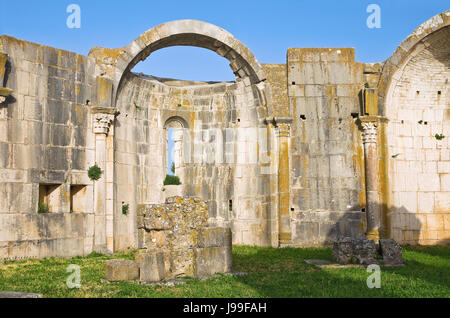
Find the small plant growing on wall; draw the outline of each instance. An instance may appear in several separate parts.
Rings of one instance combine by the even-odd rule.
[[[179,185],[181,184],[180,180],[178,176],[171,175],[167,174],[165,179],[164,181],[164,185]]]
[[[123,204],[122,207],[122,213],[123,215],[127,215],[129,211],[129,204]]]
[[[445,138],[446,137],[442,134],[435,134],[435,138],[438,140],[441,140]]]
[[[45,213],[49,213],[49,208],[48,204],[45,203],[40,201],[38,204],[38,213],[41,214]]]
[[[95,164],[89,168],[88,172],[88,176],[91,180],[96,181],[100,178],[103,172],[100,167],[96,164]]]

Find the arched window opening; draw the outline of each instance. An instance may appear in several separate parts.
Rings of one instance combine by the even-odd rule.
[[[164,181],[164,185],[182,185],[182,179],[184,176],[184,171],[185,163],[183,157],[183,131],[185,124],[183,120],[175,118],[171,118],[166,122],[165,129],[165,136],[166,140],[165,145],[165,163],[164,165],[166,173],[166,176]]]

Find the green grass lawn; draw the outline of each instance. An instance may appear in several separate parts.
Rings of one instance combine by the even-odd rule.
[[[46,297],[222,297],[404,297],[450,297],[450,245],[431,247],[404,247],[403,254],[407,266],[398,268],[381,268],[381,289],[369,289],[365,283],[370,274],[363,268],[329,269],[319,269],[304,263],[305,259],[331,259],[331,248],[290,248],[278,249],[240,246],[233,248],[233,271],[248,272],[246,276],[229,276],[221,275],[207,280],[187,279],[187,283],[170,287],[166,286],[146,286],[131,282],[109,283],[104,281],[104,261],[113,258],[134,259],[134,252],[109,256],[92,254],[87,257],[78,257],[70,259],[58,258],[6,262],[0,265],[0,290],[41,293]],[[68,264],[78,264],[81,269],[81,289],[69,289],[66,285],[66,280],[69,275],[66,271]]]

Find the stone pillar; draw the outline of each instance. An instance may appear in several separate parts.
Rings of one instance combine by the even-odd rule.
[[[367,225],[366,238],[378,241],[380,237],[379,231],[381,216],[381,206],[379,188],[379,180],[378,155],[377,144],[378,136],[377,132],[380,122],[380,117],[376,116],[365,116],[360,117],[362,129],[362,138],[364,149],[365,176],[366,198],[366,211]]]
[[[94,250],[102,252],[108,252],[112,253],[114,251],[113,240],[113,173],[114,169],[113,164],[113,124],[116,113],[115,108],[96,107],[92,107],[93,117],[93,131],[95,135],[95,158],[96,164],[100,167],[103,172],[101,178],[94,183],[94,199],[95,227]]]
[[[265,182],[269,183],[267,208],[267,229],[268,241],[271,247],[276,248],[280,247],[279,224],[279,162],[279,152],[278,141],[279,135],[275,120],[276,119],[268,117],[261,120],[261,124],[265,125],[265,127],[260,129],[260,138],[258,143],[259,159],[261,166],[261,174],[265,176]]]
[[[183,155],[183,133],[184,135],[183,129],[185,128],[174,128],[172,134],[174,142],[173,156],[173,160],[175,167],[175,175],[177,175],[180,179],[183,184],[184,182],[184,167],[185,165]]]
[[[287,118],[286,119],[278,118],[280,119],[275,119],[278,133],[278,183],[279,205],[279,246],[291,243],[291,227],[290,204],[290,179],[289,148],[290,124],[292,120]]]
[[[280,246],[279,228],[279,199],[278,190],[279,192],[278,183],[279,182],[278,175],[278,134],[273,121],[272,123],[268,123],[267,130],[268,128],[267,135],[268,139],[267,140],[268,153],[270,162],[269,172],[270,172],[269,178],[270,186],[270,213],[271,211],[270,220],[270,239],[272,247],[277,248]]]

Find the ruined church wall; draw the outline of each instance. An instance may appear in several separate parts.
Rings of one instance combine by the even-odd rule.
[[[92,252],[94,219],[92,206],[93,192],[92,182],[87,178],[86,170],[94,159],[94,147],[86,101],[91,98],[94,62],[89,58],[73,53],[19,40],[3,35],[0,39],[0,52],[7,54],[7,58],[2,86],[12,89],[12,93],[0,107],[0,258],[14,258],[85,255]],[[38,213],[38,206],[40,187],[51,184],[52,193],[49,213]],[[71,214],[72,185],[80,185],[79,201]]]
[[[449,88],[450,62],[449,58],[450,40],[450,27],[447,26],[429,35],[412,48],[399,65],[398,70],[393,74],[385,105],[385,115],[389,120],[387,128],[390,197],[389,208],[391,237],[401,243],[416,244],[444,244],[450,242],[450,92]],[[444,139],[438,139],[436,135],[444,135]]]
[[[175,21],[151,30],[126,47],[117,49],[93,48],[89,57],[4,36],[0,37],[0,74],[2,94],[9,88],[12,92],[0,106],[0,259],[11,258],[85,255],[93,251],[116,251],[138,246],[136,212],[139,204],[160,204],[172,193],[199,197],[208,202],[209,222],[212,226],[231,227],[233,244],[264,245],[324,245],[341,236],[362,237],[365,230],[366,184],[376,203],[381,235],[394,238],[401,243],[439,244],[448,242],[450,229],[449,76],[449,11],[431,18],[408,37],[385,63],[365,64],[355,62],[354,48],[288,49],[286,64],[259,64],[248,48],[222,29],[197,21]],[[227,58],[237,78],[236,82],[208,84],[180,82],[175,86],[128,72],[133,66],[154,51],[170,45],[190,45],[206,47]],[[182,183],[181,188],[165,192],[163,182],[167,169],[167,129],[169,120],[187,128],[194,162],[187,163],[178,170]],[[362,120],[377,114],[377,141],[378,159],[373,156],[365,164],[361,128]],[[215,138],[224,153],[220,162],[216,162],[217,149],[203,148],[198,159],[194,157],[195,147]],[[99,183],[87,178],[87,169],[100,160],[105,174]],[[229,136],[226,129],[236,129],[253,128],[253,133]],[[46,200],[50,208],[49,213],[38,213],[38,202]],[[366,183],[364,165],[377,172]],[[234,151],[230,163],[224,157],[230,146]],[[372,109],[364,109],[368,95]],[[280,143],[268,145],[273,137]]]
[[[120,114],[116,119],[115,137],[116,179],[116,193],[115,246],[120,249],[134,243],[130,238],[136,239],[136,226],[131,224],[135,218],[132,214],[125,216],[121,215],[120,207],[123,203],[130,204],[130,212],[135,214],[136,204],[154,204],[163,202],[166,196],[163,181],[167,171],[167,120],[174,119],[186,127],[191,141],[191,158],[183,167],[175,173],[181,177],[183,195],[200,197],[208,202],[209,218],[211,225],[232,227],[234,244],[270,245],[270,233],[269,229],[271,214],[268,175],[261,175],[258,162],[248,163],[251,150],[257,151],[258,139],[245,137],[234,142],[229,138],[236,139],[225,129],[238,128],[257,128],[259,124],[257,109],[261,103],[257,89],[251,85],[245,85],[244,81],[176,87],[130,73],[126,76],[116,104]],[[217,147],[222,147],[222,158],[215,158],[215,143],[204,143],[211,138],[222,138]],[[233,147],[234,153],[230,163],[225,156],[228,147]],[[194,150],[202,139],[204,141],[201,153],[194,156]],[[210,132],[218,133],[214,137],[208,136]]]
[[[289,49],[287,55],[287,83],[291,115],[293,119],[290,142],[291,218],[292,245],[319,245],[329,243],[339,236],[360,237],[364,235],[365,214],[362,209],[365,205],[363,152],[360,132],[358,128],[356,117],[360,114],[360,106],[359,93],[363,87],[363,65],[355,62],[354,49],[344,48],[333,49]]]

